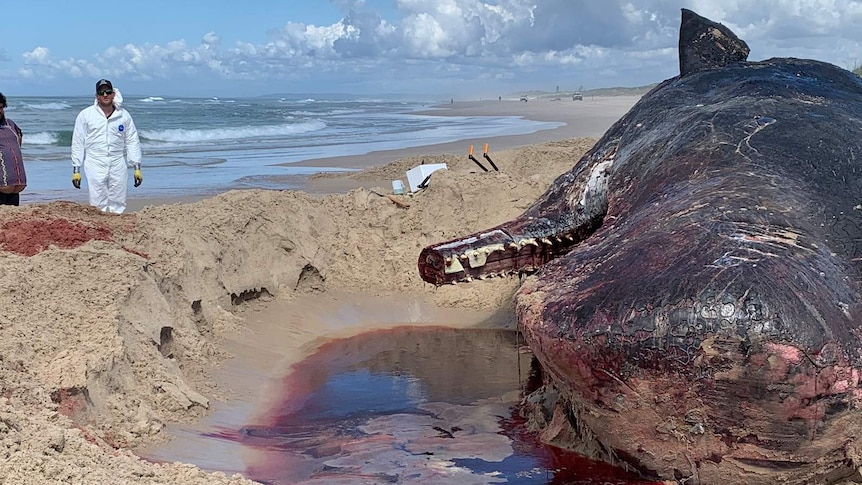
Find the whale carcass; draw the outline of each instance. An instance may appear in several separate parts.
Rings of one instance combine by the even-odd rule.
[[[726,27],[683,9],[679,44],[680,74],[653,88],[523,215],[497,227],[424,248],[417,267],[424,280],[439,285],[509,274],[528,274],[515,297],[518,322],[556,398],[554,422],[565,421],[575,437],[590,444],[597,457],[637,470],[646,477],[693,483],[830,483],[855,477],[862,458],[860,404],[862,285],[862,78],[825,62],[788,58],[748,62],[749,47]]]

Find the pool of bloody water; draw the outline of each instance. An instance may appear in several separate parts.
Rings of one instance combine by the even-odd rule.
[[[224,429],[206,436],[241,444],[246,477],[268,484],[324,484],[435,483],[472,484],[499,483],[528,484],[630,484],[648,483],[622,470],[537,441],[524,427],[524,420],[518,415],[517,405],[527,378],[532,357],[515,331],[482,329],[454,329],[439,327],[400,327],[329,342],[301,363],[294,365],[274,390],[278,395],[273,404],[240,429]]]

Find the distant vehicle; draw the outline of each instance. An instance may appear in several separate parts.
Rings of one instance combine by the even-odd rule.
[[[520,101],[525,102],[529,101],[528,100],[528,97],[526,95],[522,95],[520,98]]]
[[[572,97],[572,100],[575,101],[581,101],[583,100],[583,96],[581,92],[575,92]]]

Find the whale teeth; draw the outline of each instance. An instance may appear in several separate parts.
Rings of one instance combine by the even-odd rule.
[[[511,242],[509,243],[508,244],[508,248],[516,250],[519,250],[520,248],[520,247],[517,243]]]
[[[450,257],[446,258],[444,272],[445,274],[449,274],[463,272],[464,268],[459,259],[457,258]]]
[[[473,268],[477,268],[485,265],[487,260],[487,256],[490,251],[486,249],[481,249],[479,250],[475,250],[468,253],[469,256],[468,261],[469,265]]]
[[[543,238],[542,237],[541,242],[546,245],[551,245],[553,244],[551,240],[547,238]]]

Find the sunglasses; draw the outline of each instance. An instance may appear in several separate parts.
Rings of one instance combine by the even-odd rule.
[[[98,92],[98,95],[103,96],[105,96],[113,94],[113,91],[111,90],[104,90]]]

